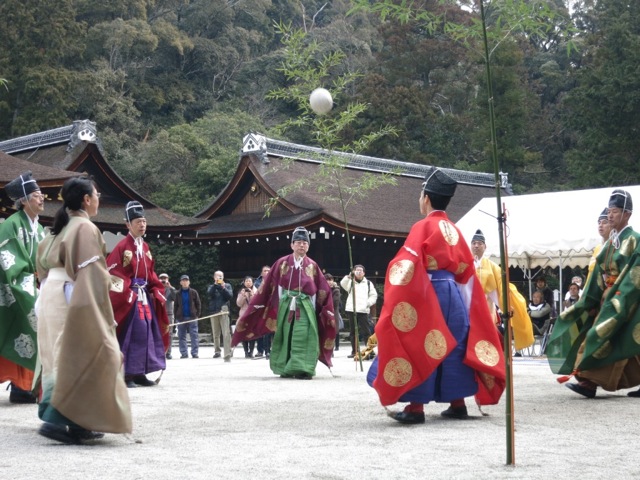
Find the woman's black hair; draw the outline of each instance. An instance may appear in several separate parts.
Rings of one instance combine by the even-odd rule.
[[[63,204],[58,210],[55,215],[51,231],[52,235],[57,235],[69,223],[69,217],[67,209],[76,211],[81,209],[83,204],[84,195],[92,195],[95,187],[94,180],[90,177],[74,177],[65,181],[61,190],[61,195],[63,200]]]

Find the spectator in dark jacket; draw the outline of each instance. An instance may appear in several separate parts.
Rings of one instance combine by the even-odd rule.
[[[190,288],[190,278],[186,275],[182,275],[180,279],[181,289],[176,292],[174,307],[174,316],[178,324],[179,349],[181,354],[181,358],[188,358],[187,339],[187,332],[189,333],[191,345],[191,354],[192,358],[198,358],[199,343],[198,334],[198,321],[187,322],[191,320],[199,318],[201,313],[201,303],[199,295],[195,289]]]

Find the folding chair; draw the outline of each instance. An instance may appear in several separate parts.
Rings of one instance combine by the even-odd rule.
[[[551,318],[547,320],[543,326],[543,329],[541,343],[541,355],[545,355],[547,345],[553,330],[555,324],[556,318]]]
[[[551,318],[546,320],[542,327],[538,327],[535,323],[532,323],[534,338],[534,343],[525,349],[528,356],[540,356],[544,355],[549,338],[555,322],[555,318]]]

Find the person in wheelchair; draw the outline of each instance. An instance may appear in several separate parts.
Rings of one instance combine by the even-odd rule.
[[[543,293],[540,291],[535,291],[532,295],[532,300],[529,305],[528,312],[534,328],[534,335],[542,335],[548,326],[548,322],[551,317],[552,310],[551,307],[544,299]]]

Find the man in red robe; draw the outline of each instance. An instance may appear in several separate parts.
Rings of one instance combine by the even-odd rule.
[[[375,328],[378,341],[378,354],[368,374],[368,381],[378,393],[381,403],[386,406],[400,401],[410,402],[403,411],[391,413],[391,417],[403,424],[425,423],[424,404],[432,401],[450,403],[450,407],[442,412],[443,417],[461,419],[468,418],[464,397],[475,395],[479,405],[497,403],[504,389],[505,379],[505,366],[498,333],[488,308],[482,287],[475,273],[473,257],[459,230],[448,219],[445,210],[454,194],[457,183],[441,170],[433,169],[427,175],[419,200],[420,212],[427,217],[413,226],[403,246],[389,265],[385,285],[385,300],[380,318]]]
[[[148,246],[143,238],[146,232],[146,220],[142,205],[135,200],[127,203],[125,214],[125,222],[129,231],[126,237],[119,242],[107,258],[107,265],[112,278],[110,296],[116,321],[118,325],[117,332],[121,350],[124,356],[125,380],[129,388],[140,386],[152,386],[157,384],[146,377],[147,373],[166,369],[165,353],[169,343],[169,323],[165,305],[164,287],[155,271],[155,263]]]

